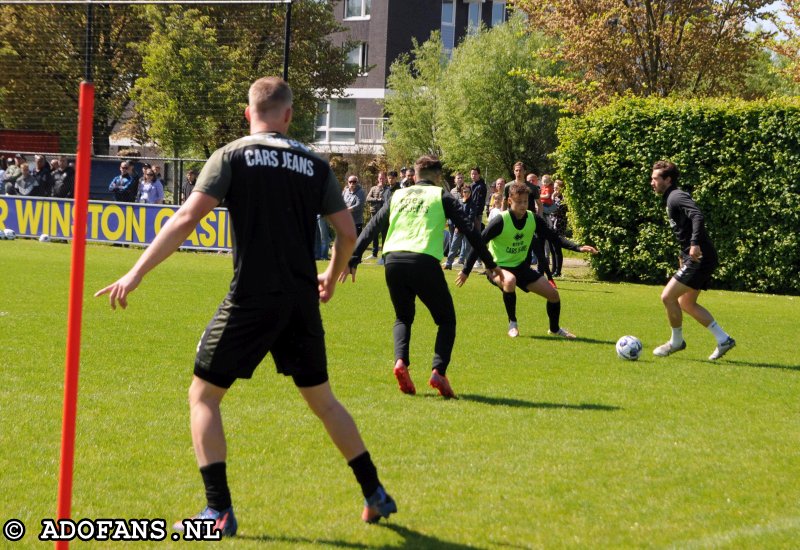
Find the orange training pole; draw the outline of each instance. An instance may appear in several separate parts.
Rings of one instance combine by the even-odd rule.
[[[78,145],[75,182],[75,196],[73,206],[72,252],[67,334],[63,414],[58,494],[57,519],[69,519],[71,511],[78,383],[85,262],[86,229],[91,161],[94,96],[94,85],[88,82],[82,82],[80,86],[78,134]],[[57,541],[55,545],[56,549],[68,549],[70,541]]]

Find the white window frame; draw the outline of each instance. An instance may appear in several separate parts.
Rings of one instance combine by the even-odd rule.
[[[337,101],[353,101],[355,104],[355,99],[347,98],[332,98],[325,102],[326,107],[325,118],[325,125],[319,126],[315,124],[315,134],[324,133],[324,138],[321,139],[315,135],[315,139],[314,143],[319,144],[330,144],[353,145],[356,143],[356,126],[358,123],[358,119],[354,119],[354,125],[352,128],[338,127],[330,127],[331,117],[331,103]],[[331,140],[331,134],[335,132],[352,134],[352,141],[336,140]]]
[[[343,20],[347,21],[358,20],[366,20],[370,19],[371,5],[371,0],[345,0],[343,3],[344,12],[343,16]],[[352,16],[348,16],[348,6],[353,3],[359,3],[361,8],[360,10],[360,15]]]
[[[356,64],[358,66],[359,76],[367,76],[369,67],[368,60],[368,54],[369,48],[367,42],[362,42],[352,50],[348,54],[348,61],[351,54],[357,50],[358,50],[358,55],[357,53],[358,61]]]

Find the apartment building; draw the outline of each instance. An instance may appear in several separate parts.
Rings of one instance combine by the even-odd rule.
[[[338,0],[334,5],[336,19],[347,29],[331,37],[335,42],[344,43],[348,38],[358,42],[358,46],[349,53],[349,62],[361,67],[360,74],[343,95],[321,103],[317,121],[314,148],[322,153],[370,153],[379,154],[383,152],[385,115],[379,102],[387,95],[386,85],[391,65],[399,55],[412,49],[412,38],[421,43],[426,41],[434,30],[440,30],[446,51],[450,52],[465,36],[479,27],[480,23],[490,28],[507,20],[506,2],[482,0]]]

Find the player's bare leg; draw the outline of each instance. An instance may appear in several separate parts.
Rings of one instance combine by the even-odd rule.
[[[191,429],[193,444],[198,464],[201,468],[206,465],[226,461],[226,444],[221,416],[220,405],[222,399],[227,391],[227,389],[219,387],[197,377],[194,377],[189,390],[190,415]]]
[[[397,512],[396,502],[385,491],[378,479],[377,470],[374,465],[351,415],[333,394],[328,381],[316,386],[297,388],[311,409],[323,423],[333,442],[347,461],[360,485],[365,499],[362,520],[369,523],[374,523]]]
[[[663,357],[686,348],[686,344],[683,338],[682,331],[682,326],[683,312],[682,303],[685,303],[693,312],[687,311],[687,313],[698,313],[691,304],[696,306],[696,302],[699,292],[673,278],[671,278],[663,290],[661,296],[672,332],[670,341],[654,349],[653,353],[654,355]]]
[[[712,361],[720,358],[736,345],[736,341],[726,333],[714,319],[710,312],[702,306],[697,303],[700,292],[699,290],[692,289],[678,298],[681,309],[691,316],[712,333],[717,343],[717,347],[708,358]]]
[[[323,423],[330,437],[345,459],[349,461],[366,451],[365,446],[354,421],[350,414],[332,393],[329,382],[325,382],[316,386],[310,387],[298,388],[301,394],[311,409]]]

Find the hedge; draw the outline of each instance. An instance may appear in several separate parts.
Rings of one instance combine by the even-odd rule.
[[[800,98],[764,101],[712,100],[625,99],[580,118],[562,120],[558,130],[560,145],[555,155],[559,174],[566,184],[565,196],[570,208],[570,220],[580,241],[598,246],[602,253],[592,258],[592,265],[599,279],[663,284],[677,268],[678,245],[670,230],[662,200],[650,187],[651,166],[659,159],[675,161],[681,172],[679,187],[689,192],[704,213],[708,232],[719,253],[720,263],[711,286],[718,288],[792,294],[800,294]]]

